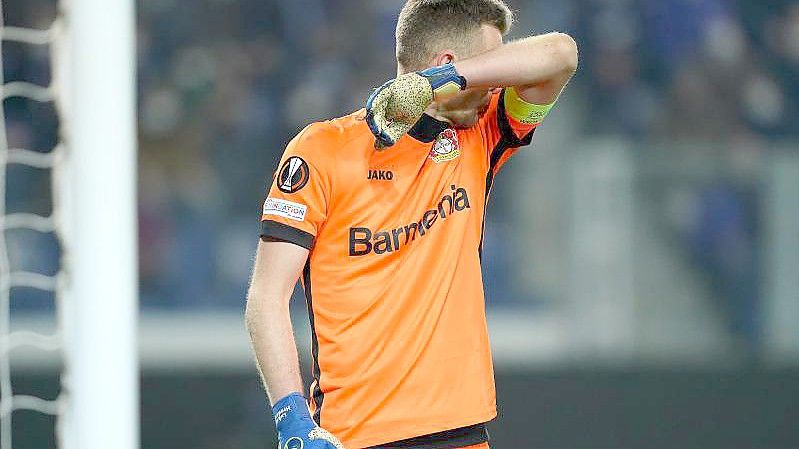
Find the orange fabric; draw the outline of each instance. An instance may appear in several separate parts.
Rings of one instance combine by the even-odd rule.
[[[475,445],[462,448],[459,449],[490,449],[490,447],[488,443],[484,443],[476,445]]]
[[[345,117],[308,126],[287,147],[270,190],[263,219],[303,231],[314,238],[305,280],[306,295],[310,286],[313,328],[318,345],[310,407],[318,416],[320,425],[338,437],[348,449],[356,449],[489,421],[496,416],[493,370],[484,307],[483,287],[478,249],[481,244],[487,181],[492,153],[502,137],[497,115],[499,95],[495,95],[487,113],[473,128],[442,132],[436,141],[425,143],[406,134],[395,146],[379,152],[360,111]],[[528,134],[535,126],[509,122],[517,138]],[[307,172],[297,158],[292,169],[291,157],[300,157],[307,165]],[[282,211],[283,206],[295,208],[288,212]]]

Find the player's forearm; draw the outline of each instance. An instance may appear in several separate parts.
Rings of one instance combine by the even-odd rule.
[[[516,86],[523,87],[555,82],[563,83],[576,71],[578,60],[577,45],[571,37],[562,33],[549,33],[510,42],[495,49],[455,63],[458,73],[466,79],[468,88],[482,88]]]
[[[245,315],[246,323],[262,380],[271,404],[293,392],[303,392],[302,381],[299,372],[299,363],[288,306],[288,301],[284,299],[272,300],[268,297],[251,291],[248,297]]]

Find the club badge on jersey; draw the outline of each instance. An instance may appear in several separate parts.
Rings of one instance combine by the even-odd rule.
[[[437,163],[445,162],[455,159],[460,155],[459,144],[456,131],[450,128],[448,128],[440,133],[437,137],[433,146],[429,154],[430,158]]]

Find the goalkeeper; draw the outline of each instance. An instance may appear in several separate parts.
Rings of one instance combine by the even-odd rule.
[[[570,36],[555,32],[503,43],[513,15],[502,0],[408,0],[400,12],[396,33],[398,76],[375,91],[366,102],[366,108],[341,118],[309,125],[287,145],[263,205],[261,232],[247,303],[246,322],[263,382],[271,402],[281,449],[308,449],[397,447],[439,449],[489,446],[485,424],[497,416],[493,372],[486,322],[480,264],[485,208],[492,184],[505,162],[530,140],[577,68],[577,46]],[[312,382],[306,391],[301,380],[288,303],[298,277],[303,282],[312,332]]]

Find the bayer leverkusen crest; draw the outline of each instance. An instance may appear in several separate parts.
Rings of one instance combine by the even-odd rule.
[[[453,160],[460,155],[458,139],[456,131],[450,128],[448,128],[439,134],[430,152],[429,157],[437,163]]]

